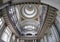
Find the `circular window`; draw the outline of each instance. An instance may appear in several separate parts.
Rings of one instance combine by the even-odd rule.
[[[28,17],[26,18],[31,18],[35,16],[36,16],[37,12],[37,8],[33,5],[27,4],[28,5],[24,5],[22,9],[22,12],[23,16]]]

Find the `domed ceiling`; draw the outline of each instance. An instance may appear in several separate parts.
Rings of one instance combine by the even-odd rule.
[[[39,17],[40,13],[39,15],[39,9],[38,9],[40,5],[38,4],[39,5],[35,4],[22,4],[20,5],[20,9],[21,21],[21,25],[22,29],[21,27],[22,32],[21,33],[26,36],[26,35],[30,34],[28,35],[35,36],[37,33],[40,22],[39,24]]]
[[[29,4],[28,2],[27,4],[21,4],[19,5],[19,8],[15,9],[16,7],[14,6],[14,8],[9,10],[9,12],[12,17],[11,18],[13,22],[13,24],[14,22],[17,22],[14,24],[15,25],[15,27],[18,27],[19,30],[21,29],[21,33],[22,35],[27,36],[28,35],[28,36],[36,36],[38,31],[40,31],[39,29],[41,29],[42,27],[41,25],[43,25],[44,19],[45,19],[45,15],[46,15],[47,9],[48,8],[47,5],[41,5],[41,4],[32,4],[31,3]],[[17,9],[19,10],[19,19],[17,19],[18,16],[17,15],[18,15],[18,12],[16,13]],[[35,0],[35,1],[33,0],[33,2],[36,2],[37,0]],[[52,5],[55,5],[55,4],[52,4]],[[37,2],[38,3],[40,0]],[[17,0],[15,2],[16,3]],[[25,1],[23,1],[24,3]],[[12,16],[11,14],[13,14]],[[18,6],[18,5],[15,5]],[[49,21],[50,24],[50,21]],[[20,1],[20,0],[18,2]],[[32,0],[31,1],[32,2]],[[18,20],[20,20],[18,21]],[[21,0],[22,1],[22,0]],[[47,1],[46,1],[47,2]],[[50,2],[50,1],[49,1]],[[57,8],[57,7],[56,7]],[[15,11],[16,10],[16,11]],[[46,20],[47,21],[47,20]],[[45,28],[45,27],[44,27]],[[20,32],[20,31],[19,32]],[[42,33],[42,32],[41,33]]]
[[[13,24],[15,27],[18,28],[19,31],[17,31],[21,33],[21,37],[22,35],[27,36],[28,35],[28,36],[36,36],[41,27],[42,27],[45,16],[47,11],[47,6],[46,5],[40,5],[40,4],[20,4],[20,5],[16,5],[16,7],[15,6],[11,6],[10,8],[7,8],[9,10],[9,18],[11,18],[12,22],[15,23]],[[19,13],[18,13],[18,10],[19,10]],[[18,16],[18,14],[20,15]],[[19,17],[17,18],[17,17]],[[18,19],[18,18],[20,18]]]

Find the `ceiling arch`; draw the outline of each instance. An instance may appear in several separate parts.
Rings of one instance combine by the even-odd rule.
[[[41,0],[41,2],[52,6],[58,9],[59,11],[60,9],[60,0]],[[13,3],[17,3],[24,2],[40,2],[40,0],[12,0]],[[8,1],[10,0],[3,0],[3,4],[4,3]]]

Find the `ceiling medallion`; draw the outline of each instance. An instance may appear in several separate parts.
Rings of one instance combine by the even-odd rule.
[[[37,10],[36,6],[35,6],[31,4],[27,4],[23,6],[22,11],[23,16],[27,17],[28,18],[34,18],[32,17],[36,16],[37,12]]]

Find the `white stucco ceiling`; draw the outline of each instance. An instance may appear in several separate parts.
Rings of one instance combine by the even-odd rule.
[[[60,0],[41,0],[42,3],[48,4],[60,10]]]

